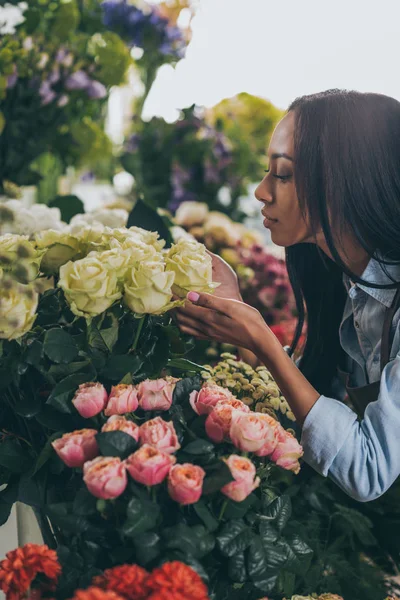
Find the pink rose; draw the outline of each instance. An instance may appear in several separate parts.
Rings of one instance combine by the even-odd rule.
[[[144,423],[140,428],[140,435],[139,440],[141,445],[148,444],[155,447],[161,451],[170,454],[178,450],[180,446],[173,423],[164,421],[161,417],[157,417]]]
[[[190,395],[190,403],[193,409],[198,415],[209,414],[219,401],[224,400],[231,400],[235,398],[229,390],[214,384],[205,384],[200,391],[193,391]]]
[[[95,437],[98,432],[94,429],[84,429],[65,434],[60,438],[52,442],[52,445],[57,454],[66,465],[71,468],[78,467],[82,467],[86,461],[91,460],[99,454],[99,449]]]
[[[216,443],[220,443],[225,440],[229,440],[231,436],[229,436],[233,412],[236,410],[245,413],[250,412],[249,407],[239,400],[234,398],[231,400],[223,400],[219,401],[207,418],[205,424],[206,433],[210,439]]]
[[[279,431],[277,446],[269,458],[279,466],[287,470],[293,471],[297,475],[300,470],[300,464],[298,459],[303,455],[303,448],[292,434],[281,427]]]
[[[124,384],[120,384],[112,387],[111,391],[105,411],[105,416],[120,415],[136,411],[138,404],[137,389],[132,385]]]
[[[279,422],[275,419],[269,415],[265,413],[256,413],[262,421],[263,420],[270,429],[270,435],[267,436],[263,445],[259,450],[255,452],[256,455],[261,457],[265,456],[269,456],[275,449],[277,445],[280,431],[283,429]]]
[[[188,463],[184,464],[178,464],[172,467],[169,473],[168,482],[168,490],[169,494],[173,500],[183,505],[194,504],[200,499],[202,493],[203,481],[205,476],[205,472],[201,467]]]
[[[121,495],[124,491],[127,485],[127,477],[125,464],[117,457],[99,457],[93,460],[85,463],[83,469],[84,476],[83,479],[90,493],[98,498],[105,499],[112,499]]]
[[[171,468],[176,463],[176,458],[164,452],[162,452],[156,448],[145,443],[141,448],[127,458],[125,462],[127,470],[134,480],[147,486],[152,486],[161,483],[167,476]]]
[[[173,398],[173,393],[178,379],[171,377],[166,377],[165,379],[151,380],[146,380],[139,384],[137,389],[139,405],[145,411],[167,411],[171,406]]]
[[[266,415],[258,413],[242,413],[236,410],[232,415],[232,421],[230,431],[230,437],[233,444],[242,451],[247,452],[266,452],[271,453],[277,445],[278,439],[278,428],[271,426],[270,422],[264,418]]]
[[[107,402],[107,392],[103,385],[99,383],[90,382],[88,383],[81,384],[76,392],[72,402],[75,407],[81,416],[85,418],[89,418],[94,416],[101,412],[104,409]]]
[[[256,476],[256,469],[254,464],[247,458],[236,455],[232,455],[227,459],[223,459],[229,468],[234,479],[234,481],[230,482],[221,488],[221,492],[233,501],[241,502],[251,494],[253,490],[259,486],[260,482],[260,478]]]
[[[103,426],[101,430],[102,432],[119,431],[126,433],[132,437],[138,442],[139,440],[139,426],[134,423],[135,422],[130,421],[123,416],[117,415],[112,415]]]

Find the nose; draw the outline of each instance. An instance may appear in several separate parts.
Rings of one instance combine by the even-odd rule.
[[[265,203],[269,203],[269,204],[273,202],[273,197],[268,185],[267,181],[267,177],[264,177],[264,178],[257,187],[255,191],[255,196],[258,201]]]

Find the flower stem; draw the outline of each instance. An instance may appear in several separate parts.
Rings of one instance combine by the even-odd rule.
[[[218,521],[221,521],[225,512],[226,509],[228,505],[228,501],[226,499],[223,503],[218,519]]]
[[[142,329],[145,321],[145,317],[142,317],[139,322],[135,337],[132,348],[132,350],[136,350],[139,340]]]

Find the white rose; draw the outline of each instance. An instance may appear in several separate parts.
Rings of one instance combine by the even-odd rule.
[[[31,285],[22,285],[10,279],[2,279],[1,283],[0,306],[0,338],[10,340],[19,338],[29,331],[32,327],[35,321],[38,302],[38,295],[34,290]]]
[[[112,270],[107,263],[100,260],[101,254],[93,253],[92,255],[73,262],[69,262],[61,267],[60,272],[60,279],[58,284],[63,290],[72,312],[78,316],[82,316],[89,318],[100,314],[106,310],[117,300],[122,297],[121,288],[118,281],[117,273]]]
[[[125,227],[129,216],[128,210],[113,208],[115,209],[100,209],[88,213],[75,215],[70,221],[70,225],[73,226],[77,224],[85,223],[87,225],[102,225],[113,228]]]
[[[171,302],[172,298],[172,287],[175,276],[173,272],[165,270],[165,264],[160,260],[156,261],[147,261],[141,262],[128,270],[125,281],[125,290],[124,301],[131,311],[137,314],[160,314],[177,305],[177,302]]]
[[[20,280],[24,283],[34,280],[38,275],[43,253],[43,251],[37,250],[32,242],[29,241],[28,236],[24,236],[15,234],[6,234],[0,237],[0,262],[4,271],[13,271],[16,278]]]
[[[159,238],[159,233],[150,231],[134,226],[133,226],[128,229],[129,235],[141,239],[144,243],[155,247],[155,248],[159,253],[163,249],[165,245],[165,241]]]
[[[36,234],[35,241],[38,248],[45,250],[45,253],[42,259],[41,266],[41,270],[46,274],[56,274],[61,266],[71,260],[77,258],[82,254],[80,241],[75,237],[66,232],[50,229]]]
[[[217,212],[210,212],[208,217],[204,225],[204,233],[206,244],[211,246],[234,247],[240,239],[240,236],[233,221],[225,214]]]
[[[220,284],[212,282],[212,260],[210,256],[203,245],[195,241],[181,240],[178,243],[173,245],[165,254],[165,258],[167,269],[175,272],[174,292],[181,297],[185,297],[189,291],[206,292],[210,293]]]
[[[179,226],[171,226],[170,231],[172,238],[175,243],[179,242],[181,239],[191,241],[195,241],[195,237],[190,233],[189,234],[186,230]]]
[[[125,276],[127,270],[132,262],[132,254],[127,250],[123,250],[120,248],[114,248],[101,252],[95,252],[93,251],[88,254],[87,258],[96,258],[110,269],[116,273],[117,279],[123,279]]]
[[[182,226],[186,228],[189,228],[195,225],[202,225],[205,221],[208,215],[209,210],[207,204],[205,203],[193,201],[187,201],[181,203],[176,212],[175,216],[175,220],[177,224]]]

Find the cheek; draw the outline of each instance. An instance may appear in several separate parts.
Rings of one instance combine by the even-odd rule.
[[[274,243],[281,246],[290,246],[304,241],[310,237],[310,229],[301,212],[296,194],[290,194],[281,204],[279,212],[279,222],[271,230],[271,238]]]

